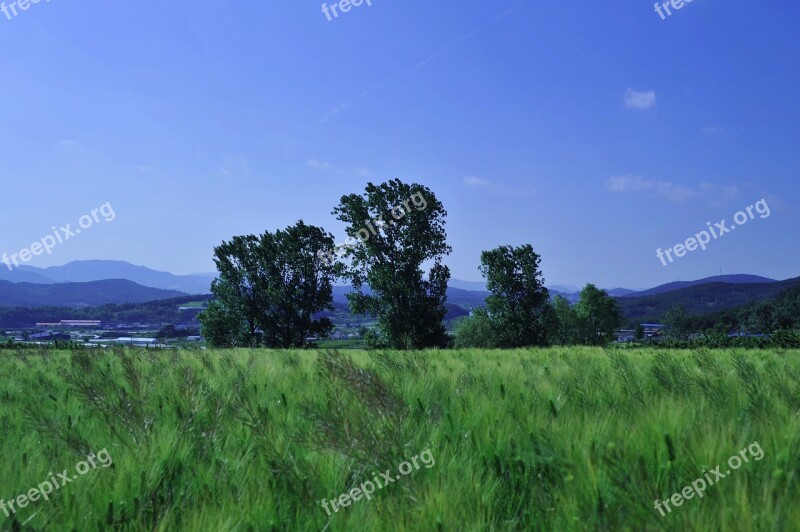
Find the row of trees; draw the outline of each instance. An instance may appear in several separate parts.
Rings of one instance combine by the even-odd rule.
[[[350,309],[353,314],[374,316],[378,324],[365,335],[368,346],[401,349],[444,347],[449,341],[444,324],[446,292],[451,273],[441,260],[452,251],[446,240],[444,207],[431,190],[417,183],[409,185],[397,179],[378,185],[368,184],[363,194],[343,195],[331,214],[346,224],[346,235],[355,239],[374,219],[390,219],[392,210],[412,196],[425,198],[426,208],[407,211],[405,216],[381,227],[357,245],[345,248],[344,260],[332,262],[326,259],[334,245],[333,234],[300,221],[287,229],[256,235],[238,236],[214,249],[218,277],[211,286],[214,299],[200,317],[203,334],[213,347],[251,346],[302,347],[310,335],[326,336],[334,327],[327,317],[314,317],[324,310],[332,310],[332,289],[335,279],[347,279],[355,290],[348,295]],[[491,292],[484,309],[478,309],[458,328],[458,343],[465,346],[505,348],[576,343],[595,345],[608,343],[621,322],[619,307],[606,293],[589,284],[582,292],[580,302],[573,308],[561,297],[551,303],[540,269],[540,257],[529,244],[518,247],[502,246],[482,253],[480,269]]]
[[[800,285],[788,290],[775,299],[767,300],[705,316],[694,316],[688,313],[684,307],[679,305],[671,308],[663,317],[662,321],[666,325],[669,339],[674,341],[681,342],[700,337],[713,338],[718,342],[731,332],[773,336],[779,332],[790,332],[800,329]]]
[[[344,260],[331,262],[325,258],[334,246],[334,236],[321,228],[307,225],[301,221],[283,231],[236,237],[215,248],[214,255],[219,275],[212,285],[214,300],[200,318],[203,333],[212,346],[303,347],[309,335],[326,336],[333,326],[328,317],[314,318],[321,311],[332,310],[332,286],[336,279],[348,279],[356,291],[348,295],[351,313],[376,317],[377,326],[369,332],[367,340],[373,346],[393,348],[419,348],[445,345],[447,340],[444,323],[446,291],[451,273],[441,260],[452,250],[447,244],[444,223],[446,212],[431,190],[419,184],[408,185],[397,179],[378,185],[368,184],[363,194],[343,195],[331,214],[346,224],[346,233],[353,239],[375,219],[395,219],[358,245],[345,248]],[[409,210],[400,220],[391,216],[392,209],[410,198],[422,196],[427,203],[426,209]],[[426,276],[422,264],[431,265]]]
[[[723,322],[732,324],[736,328],[753,332],[767,333],[780,330],[793,330],[800,329],[800,284],[789,289],[776,298],[751,304],[737,310],[726,316],[711,316],[713,322]],[[709,326],[708,320],[695,319],[699,326]]]
[[[557,296],[552,300],[548,299],[544,288],[545,299],[535,307],[528,307],[525,311],[511,314],[493,313],[488,304],[486,309],[476,309],[470,317],[462,320],[456,328],[455,346],[462,347],[499,348],[554,345],[583,345],[602,346],[612,342],[623,321],[620,309],[616,301],[605,292],[589,283],[580,293],[580,300],[573,307],[565,297]],[[530,334],[518,334],[524,330]]]

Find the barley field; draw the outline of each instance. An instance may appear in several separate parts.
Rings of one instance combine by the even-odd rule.
[[[0,530],[330,530],[800,530],[800,421],[800,351],[682,350],[567,348],[511,351],[462,350],[409,352],[236,350],[230,351],[78,350],[70,351],[24,350],[0,352],[0,496],[6,503],[66,471],[68,477],[88,455],[105,450],[111,464],[94,466],[43,499],[0,512]],[[724,473],[730,457],[755,444],[764,451],[695,496],[662,515],[654,506],[721,464]],[[434,459],[378,489],[367,499],[351,491],[425,452]],[[321,504],[353,493],[334,509]]]

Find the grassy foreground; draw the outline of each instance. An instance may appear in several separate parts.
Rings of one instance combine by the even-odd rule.
[[[0,352],[0,499],[11,500],[67,469],[71,476],[89,452],[106,449],[114,464],[100,466],[7,518],[0,510],[0,529],[79,530],[492,530],[800,530],[800,421],[800,351],[692,351],[576,349],[507,351],[350,352],[268,351],[37,351]],[[728,458],[757,441],[764,458],[750,461],[662,518],[652,501],[667,498],[720,464],[725,472]],[[429,449],[436,465],[420,468],[329,516],[319,501],[334,499],[388,470],[395,476],[401,463]]]

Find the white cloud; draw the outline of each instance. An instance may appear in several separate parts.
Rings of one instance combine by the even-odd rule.
[[[624,98],[624,103],[627,108],[641,110],[649,109],[656,106],[656,94],[654,90],[644,91],[637,91],[629,88],[626,92]]]
[[[247,176],[251,174],[251,169],[248,160],[241,156],[224,156],[225,166],[220,169],[220,174],[226,177],[236,174],[239,174]]]
[[[612,176],[607,183],[607,187],[614,192],[631,192],[652,191],[665,198],[672,201],[682,201],[688,199],[696,194],[696,192],[687,187],[664,181],[648,180],[636,175]]]
[[[315,170],[326,171],[337,170],[335,166],[328,162],[320,161],[316,159],[309,159],[306,163],[307,166]]]
[[[154,166],[150,165],[141,165],[137,167],[137,170],[141,173],[145,174],[154,172],[156,169]]]
[[[369,169],[363,166],[355,165],[338,166],[327,161],[312,158],[305,161],[305,166],[316,171],[327,172],[354,174],[360,177],[367,178],[372,176],[373,174]]]
[[[643,192],[651,192],[670,201],[683,201],[697,197],[711,198],[723,203],[736,197],[740,190],[735,186],[728,186],[702,182],[695,187],[680,185],[667,181],[648,180],[636,175],[612,176],[606,183],[606,187],[611,191],[620,193]]]
[[[326,123],[332,118],[351,105],[350,102],[343,102],[338,105],[323,115],[320,120],[322,124]]]
[[[478,186],[490,186],[492,183],[484,179],[472,176],[466,176],[463,181],[465,185],[473,187]]]
[[[652,190],[657,182],[653,181],[647,181],[639,176],[631,175],[626,175],[622,176],[614,176],[610,178],[606,184],[609,189],[616,192],[625,192],[647,190]]]
[[[739,188],[735,186],[731,185],[726,186],[703,182],[699,183],[699,193],[716,199],[715,203],[724,204],[738,196],[739,192]]]

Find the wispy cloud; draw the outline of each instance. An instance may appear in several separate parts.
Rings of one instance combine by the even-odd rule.
[[[373,174],[368,168],[359,165],[353,166],[349,165],[345,166],[339,166],[327,161],[320,160],[316,158],[312,158],[305,161],[305,166],[319,172],[329,172],[353,174],[363,178],[371,177]]]
[[[306,166],[307,166],[315,170],[324,171],[338,171],[338,168],[332,164],[328,162],[322,161],[317,160],[319,159],[310,159],[306,162]]]
[[[736,197],[739,192],[738,187],[729,185],[718,185],[706,182],[702,182],[695,186],[678,185],[668,181],[649,180],[637,175],[612,176],[606,183],[606,187],[613,192],[622,193],[649,192],[668,200],[678,202],[700,197],[713,199],[717,202],[723,203]]]
[[[503,18],[512,14],[516,8],[525,1],[521,0],[483,25],[454,39],[442,46],[434,52],[418,62],[397,77],[395,81],[416,71],[434,60],[446,51],[462,41],[467,40],[481,33]],[[383,87],[384,83],[377,83],[363,90],[358,97],[347,101],[343,101],[322,116],[320,120],[321,124],[325,124],[331,119],[356,102],[363,99],[372,92],[377,89]]]
[[[351,102],[343,102],[338,105],[323,115],[320,120],[323,124],[328,122],[332,118],[351,105]]]
[[[226,177],[229,177],[233,175],[243,175],[247,176],[251,174],[251,170],[249,162],[247,159],[239,155],[235,156],[224,156],[225,164],[220,170],[220,174]]]
[[[150,165],[141,165],[136,168],[139,173],[146,174],[154,172],[156,169],[154,166]]]
[[[363,90],[359,96],[353,100],[342,102],[322,116],[320,120],[322,124],[326,123],[332,118],[340,113],[340,112],[349,107],[354,103],[367,97],[370,93],[379,88],[382,87],[382,84],[374,84]]]
[[[629,88],[624,95],[624,106],[630,109],[646,110],[656,106],[656,94],[654,90],[644,91],[638,91]]]
[[[471,187],[486,186],[490,186],[492,183],[484,179],[473,176],[468,176],[463,179],[464,184]]]
[[[475,29],[460,36],[455,38],[437,50],[432,54],[415,65],[406,72],[407,75],[426,65],[435,59],[444,52],[451,48],[458,43],[462,41],[467,40],[483,32],[503,18],[511,15],[518,6],[523,3],[524,0],[513,5],[505,11],[496,16],[490,21]]]
[[[699,194],[715,199],[713,203],[724,204],[737,197],[740,191],[738,187],[733,185],[719,185],[705,182],[701,182],[698,187]]]

